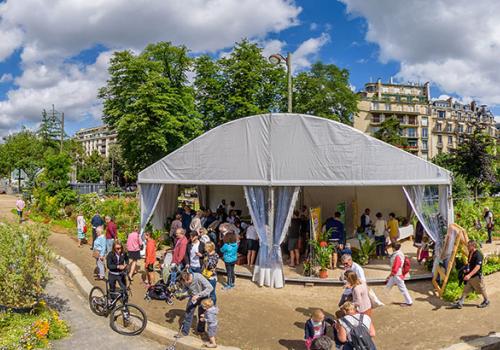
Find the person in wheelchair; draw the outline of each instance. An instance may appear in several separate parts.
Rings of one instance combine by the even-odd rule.
[[[111,296],[116,295],[116,283],[118,282],[120,288],[123,295],[123,303],[126,303],[128,300],[127,285],[126,277],[127,279],[127,269],[129,261],[128,255],[124,251],[122,243],[118,241],[114,241],[112,248],[112,251],[108,253],[106,259],[108,271],[108,277],[109,291]]]

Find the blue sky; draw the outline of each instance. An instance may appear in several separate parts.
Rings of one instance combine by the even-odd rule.
[[[495,114],[500,114],[499,68],[496,58],[500,52],[500,32],[496,29],[500,6],[493,0],[486,0],[473,6],[467,0],[428,0],[412,1],[382,0],[375,2],[359,0],[296,0],[236,0],[206,1],[152,0],[147,8],[136,2],[120,0],[82,4],[79,0],[57,0],[51,6],[35,0],[0,1],[0,91],[0,136],[18,130],[21,126],[36,127],[42,109],[55,104],[57,109],[66,113],[67,131],[71,136],[78,129],[100,124],[101,104],[96,98],[97,88],[105,84],[108,60],[114,50],[129,49],[139,51],[148,43],[162,40],[190,46],[194,55],[206,52],[217,55],[227,52],[235,41],[247,37],[263,46],[266,54],[276,51],[294,53],[295,71],[305,70],[316,60],[335,64],[350,71],[352,85],[359,91],[366,82],[380,78],[387,82],[392,76],[398,81],[432,81],[431,96],[449,95],[467,102],[473,99],[489,104]],[[132,15],[137,19],[133,23],[129,21]]]

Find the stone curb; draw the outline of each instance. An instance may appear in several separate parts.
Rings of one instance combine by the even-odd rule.
[[[453,345],[449,347],[443,348],[440,350],[489,350],[500,349],[500,333],[495,333],[484,337],[474,339],[466,343],[464,342]]]
[[[83,274],[80,268],[75,264],[61,256],[57,256],[54,260],[55,264],[66,272],[73,281],[82,295],[87,298],[93,286]],[[152,340],[166,344],[174,343],[174,336],[177,332],[148,320],[147,326],[142,335]],[[176,345],[178,349],[185,350],[202,349],[203,342],[200,339],[190,336],[179,339]],[[236,347],[231,347],[218,345],[217,349],[226,350],[242,350]]]

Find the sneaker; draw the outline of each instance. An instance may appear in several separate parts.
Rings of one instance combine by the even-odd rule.
[[[457,303],[453,303],[450,307],[452,309],[462,309],[463,307],[463,305],[459,302],[455,302]]]
[[[174,335],[175,340],[176,339],[179,339],[187,336],[188,335],[181,332],[180,332]]]
[[[478,304],[478,308],[485,308],[490,304],[489,300],[484,300],[479,306]]]

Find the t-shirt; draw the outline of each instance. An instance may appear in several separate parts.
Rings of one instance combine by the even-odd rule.
[[[478,276],[482,276],[482,271],[483,257],[482,253],[478,250],[475,250],[470,257],[469,262],[469,268],[471,272],[476,266],[480,266],[480,267],[477,273],[473,276],[472,277]]]
[[[350,270],[355,272],[359,280],[363,281],[361,282],[366,282],[366,279],[363,268],[358,264],[354,262],[353,262],[351,267],[345,270]]]
[[[375,236],[379,236],[377,237],[384,236],[385,234],[386,226],[387,224],[385,220],[381,219],[377,219],[375,222]]]
[[[19,199],[16,201],[16,205],[17,209],[18,210],[22,211],[23,210],[25,206],[25,202],[23,200]]]
[[[195,254],[199,252],[199,247],[200,243],[199,241],[195,243],[194,242],[191,246],[191,249],[189,253],[190,255],[190,263],[191,267],[201,267],[200,261],[200,257]]]
[[[301,221],[299,218],[293,218],[291,221],[291,222],[288,233],[288,237],[291,239],[298,239],[300,235],[300,231]]]
[[[314,335],[313,337],[315,338],[319,337],[323,335],[322,333],[323,323],[322,321],[316,322],[312,320],[311,319],[313,327]]]
[[[248,227],[246,231],[246,237],[247,239],[258,240],[258,236],[257,231],[254,225],[252,225]]]
[[[331,239],[337,239],[342,241],[343,240],[344,232],[344,226],[342,222],[341,221],[334,218],[331,218],[327,219],[325,224],[327,233],[330,229],[332,230],[331,235]]]
[[[363,324],[369,331],[371,323],[371,318],[367,315],[356,314],[354,315],[347,315],[340,319],[340,323],[341,325],[346,331],[348,341],[351,341],[351,327],[348,326],[345,321],[346,320],[354,327],[358,326],[360,323],[361,315],[362,317]]]
[[[389,220],[387,223],[388,228],[389,232],[389,236],[394,239],[398,237],[399,235],[399,224],[398,220],[394,219],[389,219]]]

